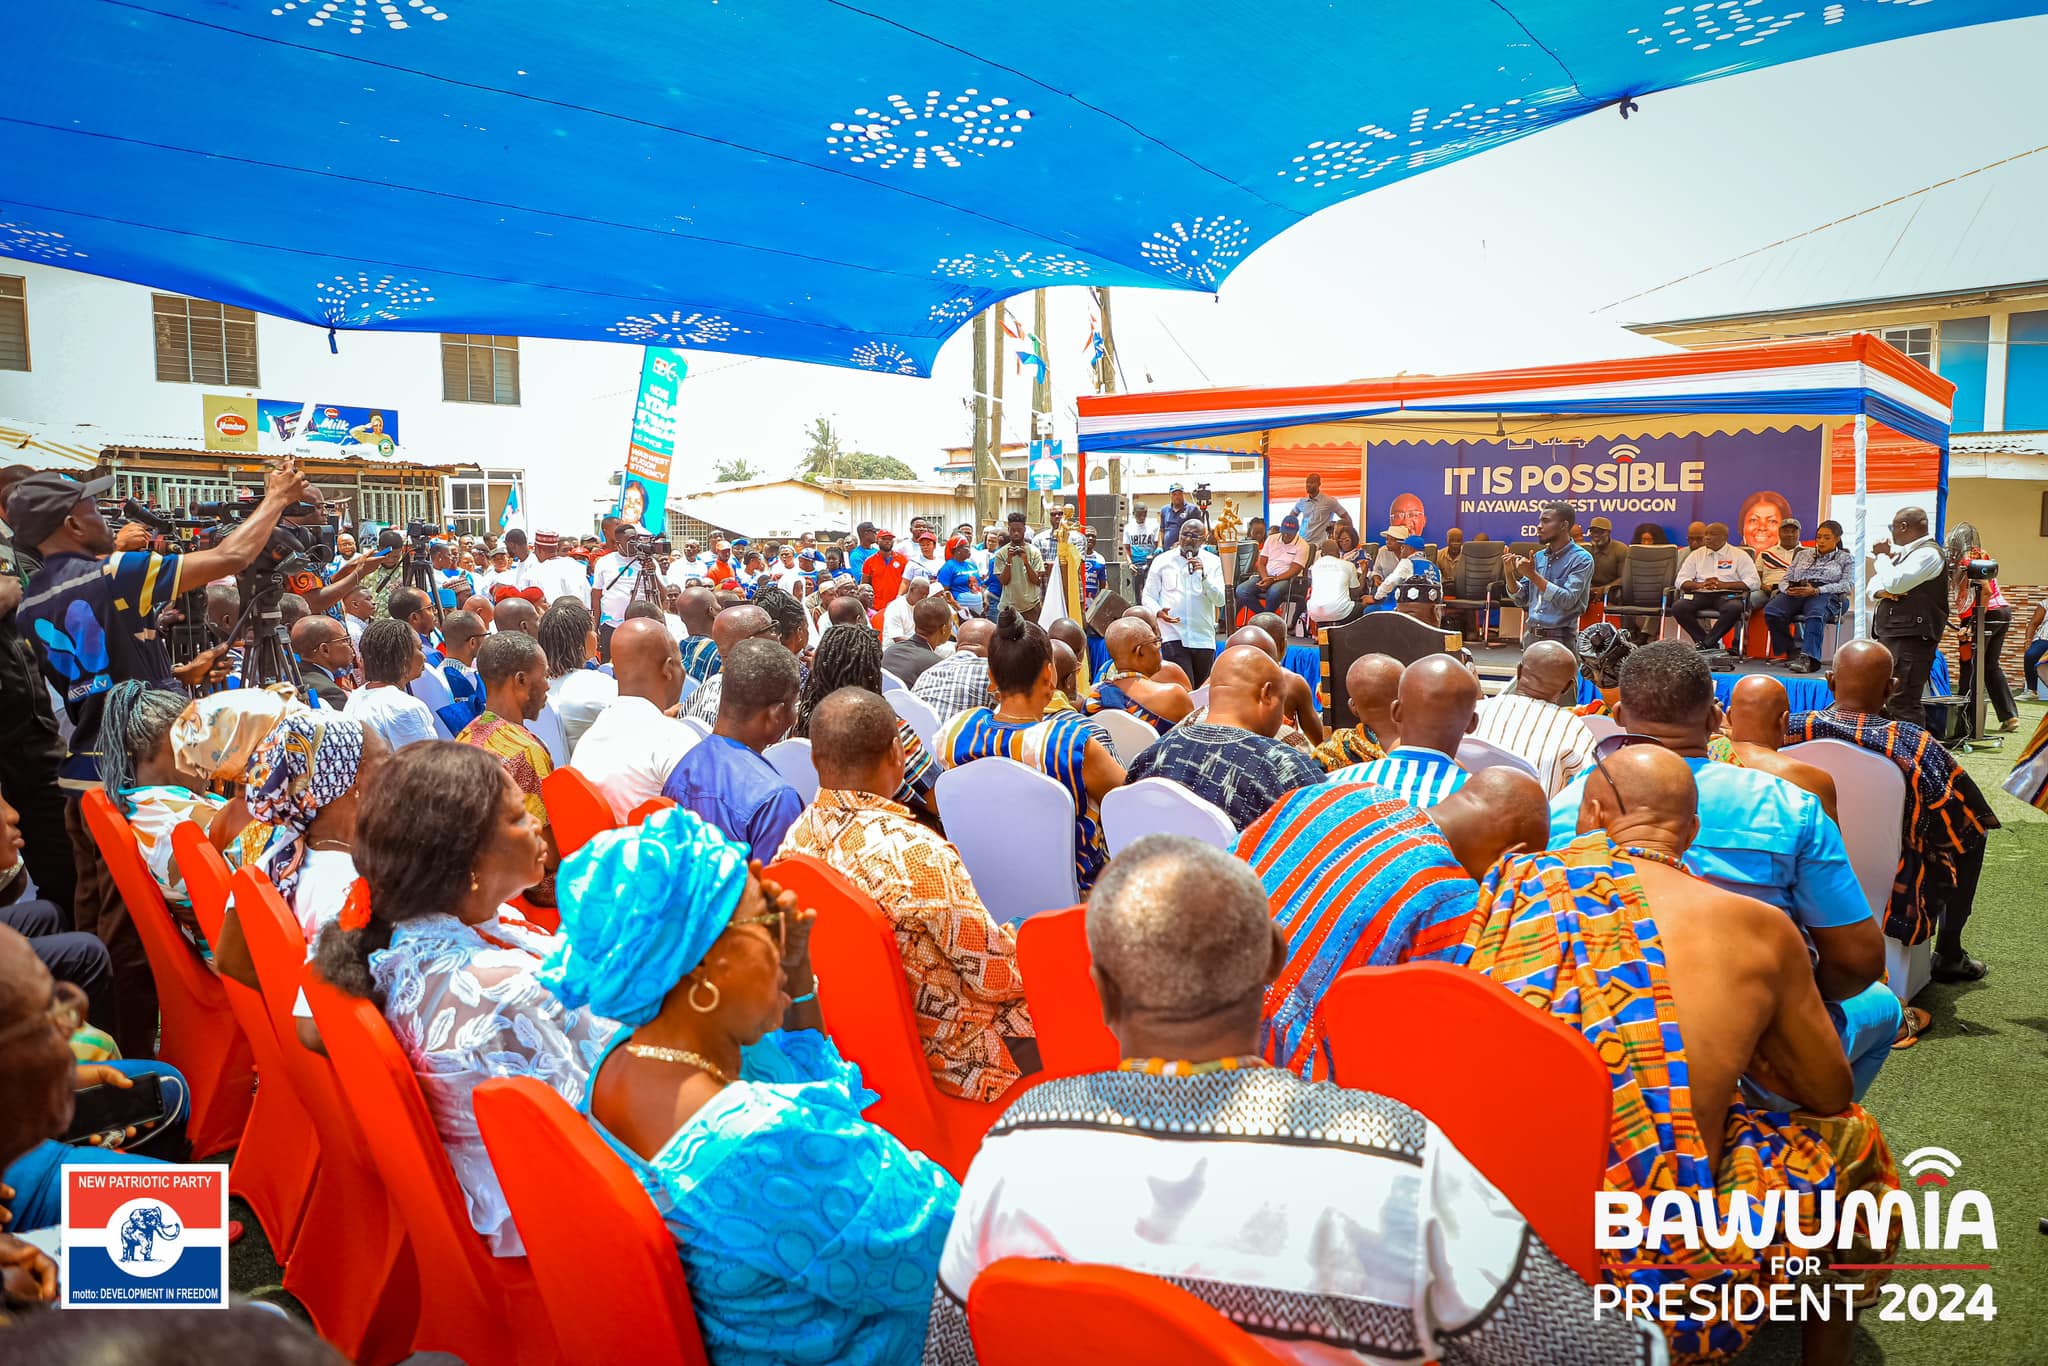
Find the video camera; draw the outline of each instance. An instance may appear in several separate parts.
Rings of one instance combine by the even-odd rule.
[[[1973,581],[1987,581],[1995,578],[1999,571],[1999,563],[1995,560],[1981,557],[1967,560],[1963,566],[1967,578]]]
[[[666,560],[673,557],[673,546],[669,537],[637,532],[626,539],[623,553],[630,557],[643,558],[654,556]]]

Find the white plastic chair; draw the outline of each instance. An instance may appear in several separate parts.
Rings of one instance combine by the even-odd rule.
[[[1494,767],[1508,767],[1520,772],[1541,784],[1543,779],[1527,759],[1487,740],[1468,735],[1460,741],[1456,757],[1457,764],[1468,773],[1475,774]]]
[[[1194,710],[1198,711],[1208,706],[1210,693],[1208,683],[1204,684],[1190,692],[1190,697]]]
[[[1596,744],[1610,736],[1622,733],[1622,726],[1609,715],[1589,714],[1580,718]]]
[[[811,742],[806,738],[793,737],[779,742],[766,750],[763,756],[784,780],[794,788],[807,806],[814,802],[819,790],[819,782],[812,754]]]
[[[901,720],[909,723],[927,752],[935,754],[935,740],[940,728],[939,721],[931,707],[899,684],[898,690],[890,690],[885,687],[884,696]]]
[[[902,679],[885,669],[882,673],[882,691],[885,695],[908,691],[908,686]]]
[[[1197,839],[1226,851],[1234,847],[1238,833],[1225,812],[1176,782],[1163,778],[1146,778],[1114,790],[1101,803],[1105,840],[1112,858],[1136,840],[1150,834],[1175,834]]]
[[[1901,854],[1903,813],[1906,793],[1904,775],[1888,758],[1842,740],[1820,739],[1787,746],[1781,753],[1827,771],[1835,781],[1839,822],[1848,856],[1874,916],[1883,924]],[[1887,983],[1902,1003],[1909,1001],[1931,980],[1931,940],[1912,947],[1886,936]]]
[[[1122,765],[1127,766],[1142,752],[1161,738],[1153,726],[1130,712],[1118,710],[1105,710],[1093,714],[1090,719],[1097,723],[1109,736],[1111,749]]]
[[[1024,919],[1041,912],[1068,908],[1081,902],[1075,872],[1076,809],[1072,796],[1056,780],[1007,758],[986,757],[944,771],[937,780],[936,795],[940,815],[990,913],[998,921]]]

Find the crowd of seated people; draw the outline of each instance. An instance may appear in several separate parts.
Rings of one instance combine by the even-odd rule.
[[[1895,670],[1883,644],[1856,641],[1835,655],[1830,709],[1792,714],[1780,684],[1745,680],[1724,716],[1700,652],[1678,643],[1627,650],[1608,680],[1620,736],[1597,745],[1575,706],[1579,669],[1563,641],[1532,638],[1510,691],[1490,699],[1465,660],[1361,657],[1342,679],[1355,724],[1325,731],[1309,684],[1286,668],[1282,618],[1262,610],[1198,662],[1186,610],[1208,600],[1199,517],[1182,515],[1196,542],[1164,605],[1134,607],[1095,642],[1076,620],[960,616],[906,564],[880,611],[830,577],[808,603],[767,582],[749,600],[695,585],[599,621],[575,594],[536,606],[523,592],[440,616],[401,588],[359,631],[360,679],[316,631],[342,706],[252,687],[198,698],[124,681],[101,707],[99,778],[207,969],[261,990],[232,905],[213,944],[190,923],[170,834],[185,819],[278,890],[308,939],[310,977],[376,1005],[408,1061],[481,1245],[508,1258],[525,1246],[475,1116],[476,1088],[495,1077],[538,1077],[588,1119],[671,1229],[706,1349],[715,1363],[973,1361],[966,1306],[976,1275],[1005,1256],[1111,1263],[1165,1279],[1207,1301],[1282,1358],[1525,1362],[1535,1341],[1571,1362],[1716,1360],[1746,1346],[1753,1322],[1594,1314],[1590,1288],[1422,1111],[1336,1083],[1325,1000],[1347,970],[1436,961],[1487,977],[1584,1038],[1614,1083],[1608,1189],[1635,1193],[1890,1192],[1899,1182],[1877,1121],[1858,1105],[1894,1046],[1927,1027],[1883,981],[1884,937],[1934,941],[1937,977],[1969,982],[1987,971],[1962,945],[1994,817],[1966,773],[1923,730],[1884,716]],[[14,1233],[54,1224],[67,1165],[181,1159],[186,1083],[114,1034],[129,1005],[95,940],[32,908],[0,927],[0,1164]],[[1014,927],[993,916],[935,800],[939,775],[995,757],[1036,769],[1066,793],[1094,981],[1121,1066],[1047,1079]],[[888,919],[924,1060],[942,1097],[989,1106],[991,1126],[963,1179],[864,1114],[876,1097],[826,1029],[810,952],[812,916],[767,865],[794,854],[822,862]],[[1874,917],[1849,865],[1828,776],[1779,751],[1809,738],[1838,738],[1886,757],[1907,779],[1906,842],[1890,906]],[[1231,846],[1153,835],[1109,858],[1103,799],[1148,778],[1175,784],[1226,817]],[[1607,1281],[1637,1286],[1782,1280],[1774,1235],[1748,1265],[1665,1238],[1602,1256]],[[66,1133],[73,1086],[122,1086],[156,1075],[174,1108],[135,1132]],[[595,786],[618,825],[569,850],[542,785],[564,763]],[[48,1266],[0,1234],[10,1304],[48,1300]],[[1120,709],[1158,736],[1123,760],[1099,722]],[[817,795],[802,794],[770,751],[807,739]],[[1890,1250],[1859,1242],[1827,1255],[1859,1284]],[[892,675],[939,723],[928,739],[888,701]],[[1469,736],[1525,761],[1473,771],[1459,757]],[[0,879],[21,858],[10,809],[0,802]],[[325,1048],[302,999],[291,1047]],[[432,669],[450,700],[431,707],[414,686]],[[1846,1340],[1809,1341],[1813,1360],[1841,1360]],[[884,648],[886,610],[908,631]]]

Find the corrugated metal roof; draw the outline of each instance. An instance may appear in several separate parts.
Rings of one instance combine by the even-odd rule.
[[[1947,295],[2048,280],[2048,236],[2040,228],[2048,202],[2048,146],[1966,172],[1608,305],[1597,313],[1631,325],[1715,319],[1888,300]]]

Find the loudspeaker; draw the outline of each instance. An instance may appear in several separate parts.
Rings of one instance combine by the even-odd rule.
[[[1094,607],[1089,614],[1086,624],[1090,632],[1099,636],[1105,635],[1109,626],[1122,617],[1132,604],[1114,590],[1105,588],[1096,598]]]

